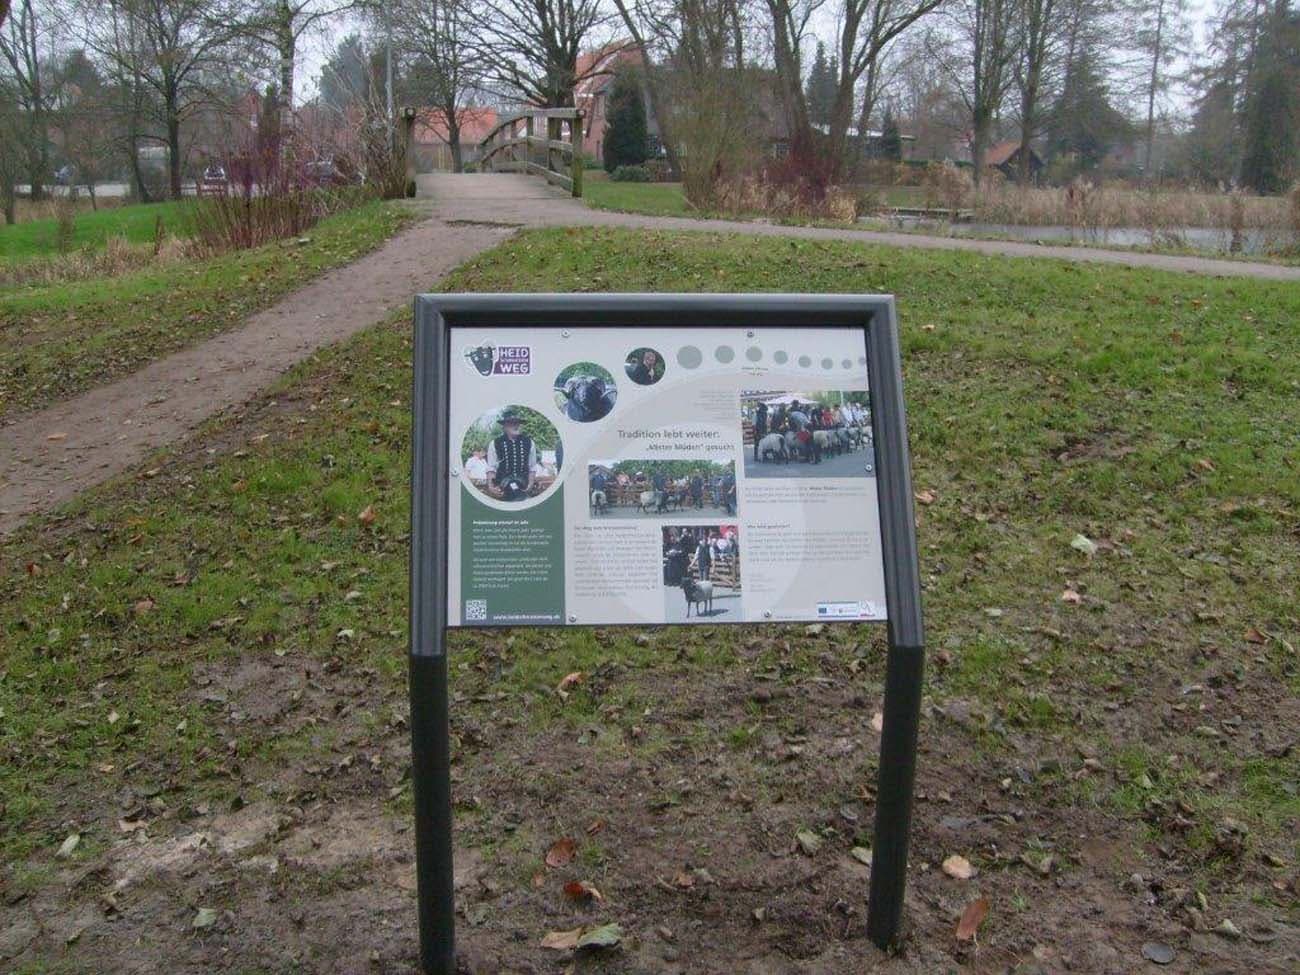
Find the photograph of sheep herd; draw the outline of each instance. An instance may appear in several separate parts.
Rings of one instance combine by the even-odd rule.
[[[874,477],[875,469],[869,392],[863,391],[742,391],[740,402],[744,449],[744,473],[747,478],[782,477]]]
[[[593,461],[588,465],[590,514],[595,518],[659,518],[671,514],[718,514],[734,518],[737,512],[735,465],[733,461],[627,459],[618,461]]]
[[[714,525],[666,526],[662,529],[663,577],[665,592],[665,623],[700,621],[741,621],[740,533],[735,524]]]

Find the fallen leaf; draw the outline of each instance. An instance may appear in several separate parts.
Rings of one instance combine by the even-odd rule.
[[[58,849],[56,856],[65,859],[71,856],[80,844],[81,836],[76,833],[71,833],[65,839]]]
[[[66,439],[68,433],[64,432],[55,432],[47,435],[47,441],[60,441]]]
[[[802,829],[796,832],[796,840],[799,847],[803,853],[809,856],[815,855],[820,848],[823,842],[822,838],[813,831],[806,829]]]
[[[1082,600],[1081,595],[1076,591],[1072,589],[1065,589],[1060,596],[1061,601],[1070,604],[1080,604]]]
[[[571,881],[563,886],[563,893],[572,900],[583,901],[595,900],[603,902],[604,898],[600,891],[588,882],[584,881]]]
[[[956,928],[956,938],[960,941],[969,941],[973,940],[978,929],[989,913],[990,905],[988,898],[981,897],[971,903],[965,908]]]
[[[1252,626],[1245,632],[1244,639],[1248,642],[1255,644],[1265,644],[1268,638],[1264,633],[1257,628]]]
[[[150,597],[146,597],[134,603],[133,610],[138,617],[144,615],[150,612],[155,608],[156,604]]]
[[[591,823],[586,828],[586,834],[593,835],[599,832],[607,825],[603,819],[598,818]]]
[[[29,562],[26,565],[26,571],[29,577],[33,577],[39,575],[41,572],[41,568],[37,563]]]
[[[695,877],[690,873],[686,871],[680,871],[673,877],[673,884],[680,889],[692,889],[695,885]]]
[[[119,713],[115,710],[111,710],[107,716],[107,720],[108,724],[112,725],[116,724],[120,717]]]
[[[567,699],[569,689],[583,682],[585,678],[585,674],[579,671],[567,674],[558,684],[556,689],[559,696],[563,699]]]
[[[921,504],[926,505],[931,505],[936,501],[937,497],[933,491],[929,489],[925,489],[914,494],[915,500]]]
[[[867,866],[871,866],[873,858],[872,851],[868,848],[860,846],[855,846],[850,851],[850,857]]]
[[[553,843],[545,855],[545,863],[551,867],[560,867],[569,863],[574,857],[576,853],[576,841],[570,837],[562,837]]]
[[[942,864],[943,872],[954,879],[963,880],[969,880],[975,875],[975,869],[969,861],[961,855],[953,854],[946,858]]]
[[[878,711],[873,713],[871,720],[871,728],[878,734],[882,733],[884,724],[883,714]]]
[[[584,929],[580,927],[566,931],[556,931],[548,932],[541,941],[541,947],[556,950],[572,950],[577,947],[578,941]]]
[[[1199,458],[1194,465],[1198,469],[1210,472],[1214,471],[1216,469],[1214,463],[1208,458]]]
[[[199,908],[192,922],[192,928],[197,929],[203,929],[212,926],[216,921],[218,917],[218,913],[215,909],[207,907]]]
[[[578,940],[577,945],[579,949],[590,947],[595,948],[613,947],[619,944],[623,933],[620,925],[616,923],[609,923],[585,931]]]
[[[373,505],[368,505],[358,513],[357,520],[361,525],[366,526],[373,524],[376,519],[376,514]]]
[[[1078,532],[1070,542],[1071,547],[1079,551],[1088,556],[1095,555],[1098,549],[1097,545],[1093,540]]]

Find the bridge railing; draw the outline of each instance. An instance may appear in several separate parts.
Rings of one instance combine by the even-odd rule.
[[[583,168],[582,149],[584,111],[575,108],[527,109],[504,118],[479,144],[479,165],[484,172],[520,172],[541,177],[567,190],[575,197],[581,197]]]

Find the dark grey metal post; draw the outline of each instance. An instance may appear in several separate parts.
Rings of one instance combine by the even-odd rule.
[[[867,926],[868,937],[883,950],[892,947],[897,939],[904,901],[924,663],[924,638],[920,599],[920,579],[914,527],[914,512],[895,306],[890,299],[886,308],[876,313],[868,330],[868,364],[877,465],[888,621],[888,649]]]
[[[443,552],[447,533],[448,455],[448,335],[445,320],[424,298],[415,299],[415,322],[412,461],[409,673],[417,884],[421,969],[428,975],[455,975],[454,898],[447,664],[445,647],[447,583],[438,553]]]

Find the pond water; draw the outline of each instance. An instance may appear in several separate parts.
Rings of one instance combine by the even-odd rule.
[[[1154,241],[1150,231],[1144,228],[1124,227],[1089,230],[1060,225],[1017,225],[973,222],[965,223],[952,223],[909,217],[890,217],[889,223],[902,229],[933,232],[951,236],[978,238],[996,238],[1033,242],[1100,245],[1118,247],[1158,247],[1195,250],[1213,253],[1230,253],[1232,236],[1230,231],[1215,228],[1197,227],[1169,228],[1155,231]],[[1264,254],[1282,251],[1295,239],[1289,231],[1250,229],[1243,231],[1239,254]]]

